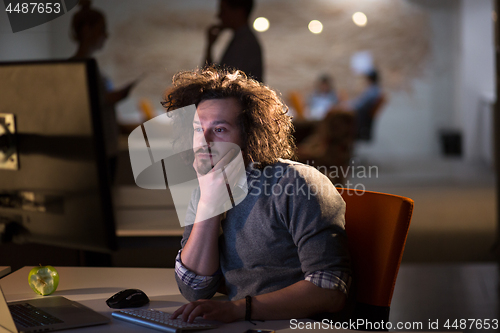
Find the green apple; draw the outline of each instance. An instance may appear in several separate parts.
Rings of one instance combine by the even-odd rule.
[[[42,295],[49,295],[53,293],[57,288],[59,281],[59,275],[55,268],[49,265],[45,266],[34,267],[29,273],[28,280],[30,286],[37,294]]]

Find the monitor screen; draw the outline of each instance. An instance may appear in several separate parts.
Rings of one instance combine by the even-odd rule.
[[[116,242],[111,193],[107,174],[99,91],[99,78],[95,60],[81,61],[55,61],[0,63],[0,152],[0,233],[4,241],[38,243],[90,251],[108,252],[116,248]]]

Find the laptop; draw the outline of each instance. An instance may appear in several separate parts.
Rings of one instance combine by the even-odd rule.
[[[95,311],[76,302],[67,299],[61,296],[52,296],[27,300],[11,302],[7,303],[0,286],[0,332],[21,333],[26,333],[46,331],[52,331],[104,324],[110,323],[110,318],[100,314]]]

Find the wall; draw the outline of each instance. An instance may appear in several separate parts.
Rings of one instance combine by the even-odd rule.
[[[461,40],[459,78],[458,89],[459,93],[458,106],[460,121],[464,134],[464,143],[465,155],[468,160],[474,161],[488,159],[487,155],[491,156],[491,152],[485,152],[480,148],[486,144],[485,139],[491,139],[492,110],[483,108],[484,103],[490,103],[495,101],[495,69],[493,23],[491,18],[493,11],[493,2],[489,0],[463,0],[460,14]],[[491,120],[484,122],[484,117]],[[485,138],[484,133],[491,133]]]
[[[425,74],[413,80],[412,85],[412,90],[408,92],[400,91],[390,93],[391,101],[384,110],[377,124],[375,141],[366,152],[372,156],[414,158],[435,157],[441,155],[440,132],[444,129],[460,129],[460,123],[457,116],[458,112],[456,105],[457,85],[457,70],[459,59],[459,37],[460,25],[459,17],[460,1],[450,0],[429,1],[415,0],[411,1],[428,14],[431,32],[430,55],[425,68]]]
[[[50,41],[51,31],[50,26],[46,24],[24,31],[13,34],[9,22],[7,15],[2,4],[0,7],[0,61],[9,60],[24,60],[44,58],[48,58],[51,56]]]

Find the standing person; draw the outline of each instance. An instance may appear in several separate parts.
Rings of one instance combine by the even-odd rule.
[[[193,104],[197,106],[192,125],[194,158],[193,166],[198,176],[200,186],[193,194],[187,212],[181,250],[176,259],[175,269],[177,282],[182,294],[191,302],[178,309],[172,316],[191,322],[196,316],[228,322],[240,320],[262,320],[302,318],[322,313],[340,311],[345,304],[350,283],[350,262],[344,225],[345,203],[331,182],[315,168],[289,160],[294,156],[295,147],[291,136],[292,125],[285,106],[275,91],[247,77],[242,72],[210,67],[192,72],[182,72],[174,76],[173,86],[163,104],[169,111]],[[213,209],[227,192],[226,182],[217,176],[220,169],[228,174],[223,177],[231,180],[234,176],[226,165],[233,152],[220,149],[226,143],[237,144],[241,149],[246,168],[245,179],[236,183],[248,183],[248,193],[240,203],[222,214],[214,214]],[[221,288],[227,292],[230,301],[208,300]]]
[[[80,0],[81,9],[73,16],[71,25],[73,38],[78,44],[76,53],[69,59],[86,59],[93,58],[96,52],[103,48],[108,37],[106,19],[103,13],[91,7],[91,0]],[[104,76],[101,78],[105,81],[106,95],[106,102],[113,105],[122,100],[128,97],[131,90],[136,82],[131,82],[121,89],[117,90],[113,89],[111,81]]]
[[[263,60],[261,46],[249,23],[249,19],[253,6],[253,0],[220,0],[218,16],[220,23],[209,27],[207,31],[207,44],[205,58],[205,63],[209,65],[214,63],[212,56],[212,48],[220,33],[225,29],[229,29],[233,31],[233,37],[218,64],[231,68],[238,69],[260,82],[263,82]]]
[[[102,49],[108,37],[105,17],[103,13],[91,7],[91,0],[80,0],[81,9],[72,17],[71,27],[72,37],[78,44],[76,53],[69,59],[88,59],[92,58],[96,52]],[[116,168],[118,152],[118,139],[119,131],[116,116],[115,105],[119,102],[127,98],[136,81],[132,82],[121,89],[114,90],[111,81],[107,78],[99,71],[100,78],[99,83],[99,89],[102,99],[102,119],[104,131],[104,137],[106,144],[106,154],[108,157],[108,173],[110,178],[110,182],[113,183],[116,172]]]

